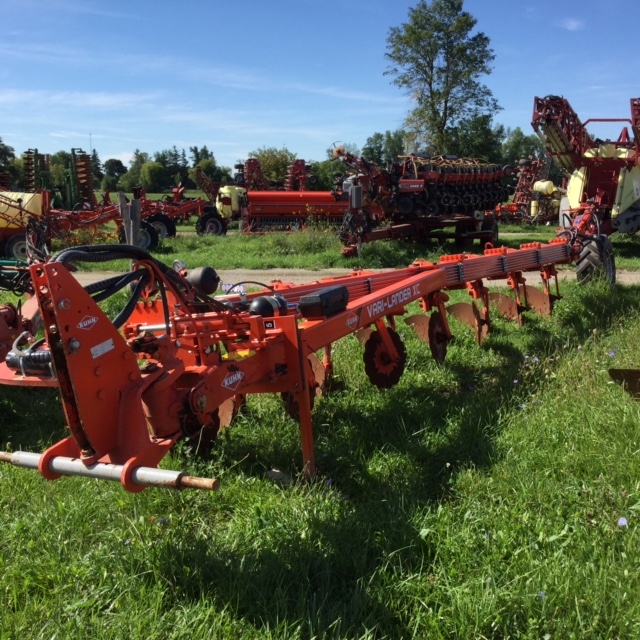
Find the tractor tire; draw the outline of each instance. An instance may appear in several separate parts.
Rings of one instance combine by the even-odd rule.
[[[511,177],[515,172],[514,168],[510,165],[506,165],[502,167],[503,176],[507,178]]]
[[[616,280],[616,273],[615,258],[612,244],[608,236],[600,235],[588,241],[586,241],[582,248],[579,259],[576,263],[576,273],[578,284],[584,284],[596,278],[600,277],[606,280],[610,284],[614,284]]]
[[[396,206],[400,214],[405,215],[410,215],[414,210],[414,202],[412,196],[408,195],[403,195],[398,198]]]
[[[201,216],[196,223],[196,232],[200,235],[215,235],[220,236],[225,234],[226,230],[226,223],[217,212],[208,211]]]
[[[145,219],[155,228],[155,229],[158,234],[159,239],[164,239],[168,237],[174,238],[176,235],[176,226],[175,221],[165,214],[157,213]]]
[[[142,220],[141,222],[139,247],[147,251],[155,250],[158,246],[159,242],[159,237],[157,232],[153,225],[146,220]],[[123,228],[119,233],[119,241],[122,245],[127,243],[125,232]]]
[[[25,262],[27,262],[27,245],[26,234],[21,233],[12,236],[7,240],[4,248],[5,256],[10,259]]]

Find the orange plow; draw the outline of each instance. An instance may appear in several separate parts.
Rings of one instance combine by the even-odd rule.
[[[418,261],[404,269],[380,273],[364,271],[302,285],[274,282],[254,294],[213,297],[219,283],[215,270],[206,266],[187,272],[179,262],[171,269],[143,250],[130,246],[88,246],[64,250],[46,263],[29,267],[45,331],[45,344],[24,350],[15,346],[0,367],[0,383],[18,385],[58,384],[70,435],[41,454],[0,452],[0,461],[37,469],[47,479],[76,475],[119,481],[127,491],[136,492],[150,486],[216,490],[217,480],[187,477],[180,472],[157,469],[159,462],[179,439],[198,434],[212,437],[228,425],[248,394],[277,392],[300,425],[303,469],[307,476],[315,473],[312,403],[333,374],[332,343],[354,333],[364,344],[364,369],[373,385],[387,389],[398,383],[405,369],[406,351],[396,327],[396,319],[406,314],[408,304],[418,301],[422,312],[405,320],[429,346],[436,361],[443,362],[452,335],[446,311],[472,325],[479,343],[491,328],[489,305],[492,297],[483,281],[507,277],[515,297],[501,295],[497,308],[520,321],[525,309],[549,313],[559,292],[551,286],[557,264],[571,261],[571,245],[560,239],[547,244],[534,243],[518,249],[488,249],[482,257],[463,254],[442,258],[438,264]],[[133,261],[131,271],[83,288],[67,267],[81,261],[100,262],[126,258]],[[109,319],[98,304],[120,290],[128,290],[132,296],[115,319]],[[473,300],[448,306],[448,289],[466,289]],[[527,285],[523,272],[540,271],[544,283],[542,292]]]

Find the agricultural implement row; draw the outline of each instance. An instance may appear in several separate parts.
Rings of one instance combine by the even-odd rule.
[[[453,237],[460,246],[467,246],[477,238],[482,244],[497,242],[498,229],[492,210],[509,196],[502,180],[512,174],[510,166],[504,168],[475,159],[439,156],[427,157],[412,155],[399,157],[399,161],[383,169],[375,163],[348,153],[338,146],[332,155],[357,172],[351,179],[353,183],[352,190],[362,189],[361,203],[356,202],[357,198],[353,198],[352,205],[345,214],[339,235],[345,247],[342,255],[349,256],[358,255],[362,244],[382,239],[408,238],[423,241],[433,238],[440,240]],[[451,226],[456,230],[451,234],[443,230]]]
[[[181,472],[157,470],[158,463],[178,440],[185,437],[214,438],[242,406],[248,393],[279,393],[289,414],[300,422],[304,474],[315,474],[312,408],[314,398],[325,390],[333,372],[332,343],[354,333],[364,344],[364,367],[370,382],[382,390],[397,385],[405,368],[406,350],[395,324],[413,300],[419,302],[421,312],[404,320],[430,348],[435,361],[443,362],[452,336],[448,313],[471,326],[480,344],[491,328],[490,302],[504,315],[520,322],[526,309],[549,314],[559,294],[555,265],[572,261],[574,249],[564,238],[546,244],[532,243],[517,249],[488,249],[483,256],[461,254],[443,257],[438,264],[419,261],[404,269],[380,273],[361,271],[304,285],[276,282],[253,294],[212,297],[220,282],[214,269],[206,266],[187,272],[179,262],[170,269],[143,250],[130,246],[87,246],[63,251],[46,263],[31,265],[30,272],[45,334],[45,344],[36,344],[27,333],[16,340],[0,369],[3,384],[59,387],[70,435],[41,454],[0,452],[0,461],[37,469],[47,479],[76,475],[115,480],[134,493],[148,486],[218,488],[215,480],[185,477]],[[132,271],[83,288],[68,269],[82,261],[105,262],[122,258],[132,260]],[[122,290],[132,295],[114,321],[106,316],[97,303]],[[489,292],[484,280],[506,277],[514,296]],[[472,301],[448,304],[447,290],[467,289]],[[525,272],[540,272],[544,290],[526,285]]]
[[[535,97],[532,125],[547,150],[548,155],[554,157],[568,178],[566,197],[562,197],[559,208],[560,226],[572,227],[588,207],[591,215],[591,233],[610,235],[615,232],[634,233],[640,229],[640,98],[633,98],[630,102],[631,118],[593,118],[582,122],[566,99],[556,96],[548,96],[544,98]],[[617,140],[600,140],[591,136],[587,129],[588,123],[616,123],[626,123]],[[628,131],[630,126],[633,138]]]
[[[342,225],[344,217],[350,207],[348,194],[344,194],[340,191],[249,191],[246,195],[246,205],[243,209],[240,218],[243,231],[247,233],[253,233],[269,231],[285,231],[300,230],[313,221],[321,224],[338,228]]]
[[[288,168],[284,183],[276,183],[267,179],[263,173],[260,161],[255,158],[250,158],[244,162],[235,165],[234,183],[248,191],[268,191],[272,190],[299,191],[306,191],[318,182],[317,177],[313,174],[311,165],[302,159],[293,159]]]
[[[517,176],[518,180],[515,187],[513,197],[509,203],[501,203],[496,206],[494,211],[497,219],[501,222],[513,222],[533,224],[544,224],[557,221],[559,201],[555,207],[554,195],[558,192],[554,185],[547,180],[549,173],[551,161],[551,156],[543,158],[524,158],[519,161]]]

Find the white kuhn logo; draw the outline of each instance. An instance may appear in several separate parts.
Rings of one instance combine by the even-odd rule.
[[[238,387],[240,383],[244,378],[244,373],[241,371],[229,371],[225,377],[222,382],[222,386],[230,390],[234,390]]]
[[[98,322],[98,318],[91,316],[86,315],[77,325],[77,329],[89,330]]]
[[[351,329],[355,328],[359,321],[357,314],[352,313],[347,317],[346,322],[347,326]]]

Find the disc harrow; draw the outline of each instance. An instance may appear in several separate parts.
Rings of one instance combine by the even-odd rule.
[[[492,328],[490,303],[493,299],[484,281],[508,277],[514,297],[500,294],[498,309],[521,321],[524,309],[550,313],[559,294],[555,266],[572,260],[572,245],[560,238],[547,244],[531,243],[516,249],[489,249],[481,256],[462,254],[444,257],[437,263],[417,261],[405,268],[384,272],[359,271],[302,285],[276,281],[253,293],[212,297],[220,281],[214,269],[208,266],[188,271],[178,262],[171,269],[140,248],[128,246],[88,246],[64,250],[45,263],[29,267],[36,298],[42,317],[46,342],[23,351],[18,343],[0,366],[1,382],[12,385],[58,385],[70,435],[41,454],[0,453],[0,461],[37,469],[47,479],[76,475],[119,481],[127,491],[138,492],[148,486],[217,489],[216,479],[186,478],[181,472],[157,471],[156,466],[178,440],[201,433],[210,439],[229,424],[250,393],[281,394],[288,413],[299,421],[304,475],[315,474],[312,404],[327,387],[333,373],[332,344],[349,335],[355,335],[364,343],[364,368],[371,383],[384,390],[400,381],[408,356],[395,322],[417,301],[421,312],[404,320],[429,347],[437,362],[442,362],[453,335],[447,319],[450,314],[472,325],[479,344]],[[106,262],[119,259],[132,259],[132,271],[83,288],[68,269],[77,262]],[[115,319],[109,319],[97,304],[122,289],[132,296]],[[447,305],[450,290],[467,289],[472,301]],[[539,271],[544,279],[542,292],[526,284],[525,272]]]

